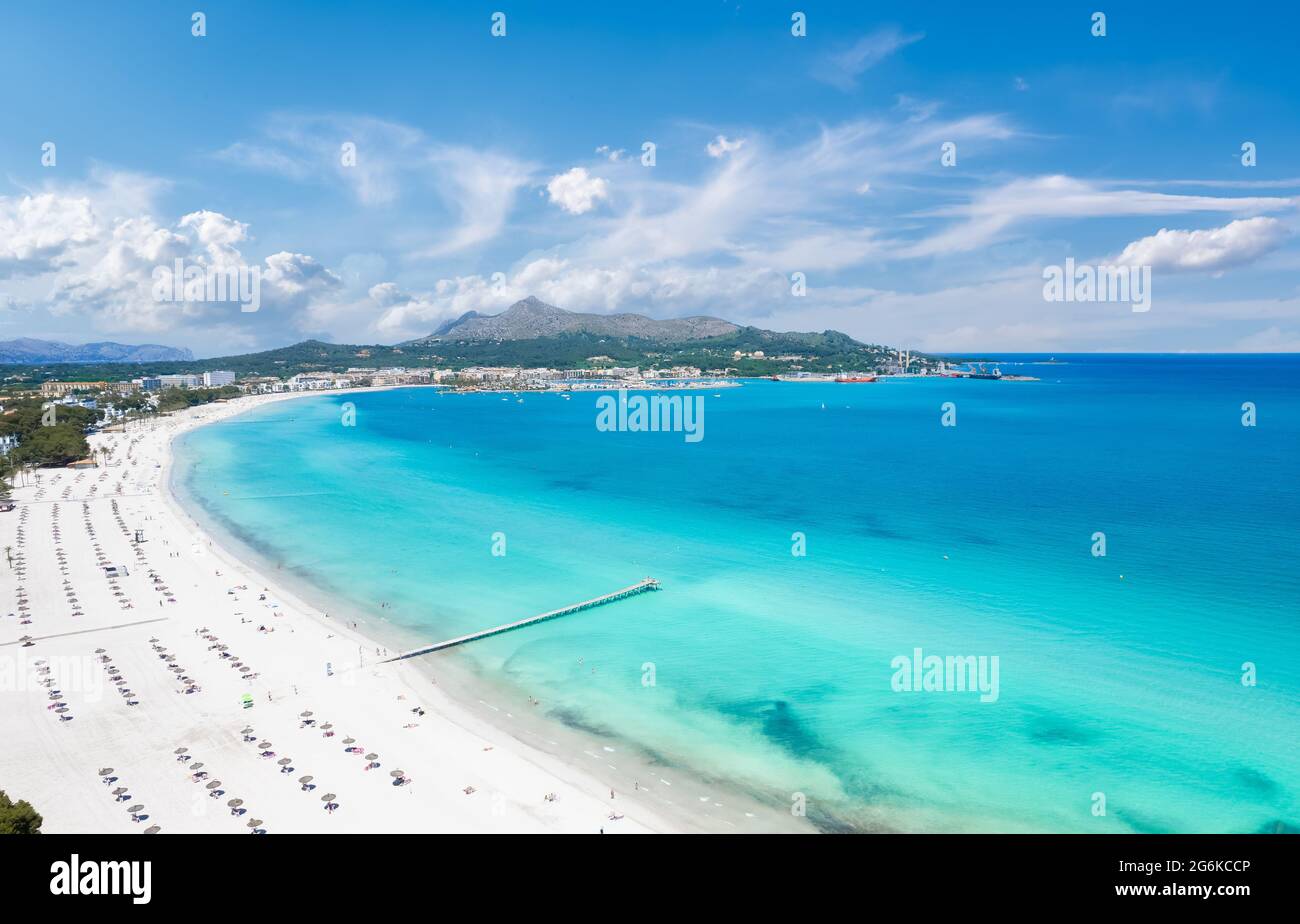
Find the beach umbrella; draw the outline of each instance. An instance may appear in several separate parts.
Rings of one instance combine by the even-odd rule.
[[[315,778],[311,775],[305,775],[299,778],[299,782],[305,785],[313,780]]]
[[[143,834],[158,834],[161,830],[160,826],[156,825],[152,825],[144,830]]]
[[[240,798],[235,798],[228,800],[227,805],[232,808],[237,808],[243,805],[244,800]]]
[[[114,796],[123,794],[127,792],[126,788],[122,787],[117,787],[111,792]]]
[[[256,745],[260,749],[268,749],[272,747],[272,743],[268,741],[264,740]]]
[[[249,820],[246,827],[253,828],[257,828],[262,824],[262,820],[254,818]]]
[[[104,654],[106,650],[102,648],[98,648],[94,650],[96,654]]]
[[[374,753],[370,753],[365,755],[365,759],[369,761],[373,761],[377,759],[378,755]]]
[[[333,801],[336,797],[336,795],[332,793],[325,793],[321,798],[321,802],[329,802]]]
[[[221,784],[221,782],[217,780],[214,780],[206,784],[205,788],[210,790],[218,788]]]
[[[281,759],[277,761],[277,764],[281,766],[286,766],[292,763],[291,759],[286,757]]]
[[[403,777],[405,775],[403,770],[398,769],[396,770],[390,771],[390,776],[397,778]]]
[[[107,777],[113,773],[113,768],[108,767],[106,768],[101,768],[98,772],[101,777]]]
[[[350,745],[355,743],[355,739],[351,737],[346,737],[343,741],[344,744]]]
[[[304,718],[312,716],[314,712],[307,710],[300,713],[300,717],[304,717]]]
[[[251,726],[247,726],[241,730],[240,734],[252,734],[253,730]]]
[[[190,770],[196,770],[201,769],[205,763],[197,761],[190,765]]]
[[[319,727],[323,730],[329,730],[333,728],[333,724],[326,722]]]
[[[132,814],[136,814],[144,809],[143,805],[138,803],[128,807],[127,811]]]
[[[251,672],[251,668],[244,666],[240,666],[239,671],[244,673]]]

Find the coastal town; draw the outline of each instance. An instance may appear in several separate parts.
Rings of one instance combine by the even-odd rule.
[[[363,388],[436,387],[452,393],[495,392],[557,392],[567,397],[571,392],[619,390],[713,390],[738,387],[750,378],[793,383],[865,384],[891,380],[941,377],[1034,382],[1034,377],[1006,373],[995,363],[946,361],[902,350],[892,351],[870,369],[829,372],[802,369],[798,355],[766,356],[763,351],[736,351],[730,358],[737,363],[779,359],[785,363],[781,372],[759,376],[744,376],[736,366],[708,369],[690,365],[618,365],[608,356],[591,356],[582,367],[469,366],[461,368],[389,366],[310,370],[289,375],[243,374],[221,369],[198,369],[192,372],[145,375],[117,380],[46,379],[37,385],[8,385],[0,395],[0,454],[6,472],[22,466],[93,464],[84,458],[84,434],[121,427],[132,421],[244,395],[275,395]],[[38,435],[45,446],[27,446],[27,452],[16,452],[26,435]],[[60,438],[58,427],[71,425]]]

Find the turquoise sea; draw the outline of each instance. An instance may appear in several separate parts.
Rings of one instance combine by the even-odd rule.
[[[665,589],[436,655],[473,664],[486,680],[538,697],[551,719],[634,742],[650,760],[731,782],[779,808],[803,792],[810,820],[826,830],[1241,832],[1300,830],[1300,356],[1056,356],[1005,356],[1002,371],[1040,376],[1042,381],[898,380],[856,385],[755,382],[705,393],[705,438],[688,443],[681,433],[603,432],[595,428],[597,393],[451,396],[424,389],[310,397],[276,404],[191,433],[180,443],[174,483],[196,510],[326,596],[430,641],[525,617],[655,576]],[[969,692],[895,692],[891,661],[921,648],[925,655],[998,657],[997,701]],[[956,404],[956,427],[940,426],[943,402]],[[1256,405],[1257,426],[1242,426],[1243,402]],[[1105,533],[1106,556],[1093,555],[1095,532]],[[345,401],[355,405],[355,426],[342,425]]]

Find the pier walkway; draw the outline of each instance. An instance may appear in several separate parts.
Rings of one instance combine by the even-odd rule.
[[[659,581],[650,576],[637,583],[613,592],[520,620],[407,651],[385,660],[395,661],[414,657],[457,646],[524,627],[609,603],[649,591],[659,590],[661,586]]]

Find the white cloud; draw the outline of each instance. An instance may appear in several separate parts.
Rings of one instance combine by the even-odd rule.
[[[127,336],[134,332],[176,332],[200,339],[213,327],[231,323],[242,312],[235,302],[167,302],[155,298],[155,270],[161,267],[170,271],[177,259],[192,266],[255,269],[260,276],[261,296],[258,323],[264,328],[293,329],[299,312],[319,297],[330,295],[342,281],[310,256],[283,252],[271,255],[262,265],[247,260],[236,246],[248,239],[248,225],[209,209],[188,213],[171,227],[161,224],[150,214],[102,216],[89,199],[76,201],[72,213],[79,217],[73,228],[81,232],[73,237],[76,247],[65,248],[61,257],[36,268],[45,276],[44,308],[56,317],[77,316],[93,328]],[[44,225],[47,235],[61,225],[52,219],[61,211],[49,204],[38,212],[51,217]]]
[[[17,198],[0,197],[0,277],[37,275],[49,272],[68,262],[74,249],[95,239],[100,232],[89,198],[46,193],[34,196],[28,195]]]
[[[1162,228],[1155,234],[1130,243],[1117,258],[1118,262],[1127,265],[1150,265],[1154,269],[1184,271],[1218,271],[1247,264],[1281,245],[1289,233],[1277,218],[1257,217],[1250,219],[1236,220],[1222,227],[1204,230],[1174,230]]]
[[[905,34],[898,27],[888,26],[862,37],[850,47],[821,59],[812,71],[814,77],[845,91],[853,89],[860,75],[903,48],[924,38],[924,33]]]
[[[194,231],[199,244],[205,247],[214,265],[222,266],[240,263],[240,255],[235,245],[248,239],[248,224],[234,220],[214,211],[203,210],[183,216],[179,223],[180,228]]]
[[[710,157],[716,158],[720,158],[729,153],[739,150],[745,143],[744,139],[729,140],[724,135],[718,134],[715,139],[706,145],[706,150]]]
[[[400,123],[357,115],[279,113],[268,119],[258,140],[236,142],[212,155],[224,162],[252,170],[275,173],[296,180],[331,185],[350,191],[357,202],[366,207],[389,207],[401,200],[413,201],[415,195],[435,193],[458,224],[437,241],[413,254],[418,257],[442,256],[462,251],[491,240],[503,230],[520,188],[533,181],[534,166],[504,153],[434,142],[420,130]],[[343,164],[342,144],[355,144],[355,163]],[[437,201],[428,203],[436,211]]]
[[[391,282],[371,287],[370,298],[382,311],[374,329],[389,337],[413,337],[428,333],[436,325],[471,310],[495,314],[529,294],[568,310],[596,312],[641,311],[667,316],[708,313],[729,314],[736,303],[745,299],[760,307],[789,297],[788,278],[772,271],[743,267],[692,267],[677,263],[662,263],[652,266],[632,264],[599,266],[546,256],[519,265],[499,283],[478,274],[441,279],[430,292],[407,292]]]
[[[899,251],[902,256],[925,256],[974,250],[987,245],[1016,223],[1035,219],[1072,219],[1187,214],[1198,212],[1214,212],[1243,214],[1287,210],[1295,207],[1297,199],[1283,197],[1223,197],[1196,195],[1176,195],[1139,189],[1112,188],[1107,184],[1058,175],[1013,180],[994,189],[976,194],[968,204],[931,210],[925,214],[938,217],[957,217],[965,220],[945,228],[916,244]]]
[[[589,175],[584,167],[574,167],[566,172],[552,177],[546,187],[551,202],[556,204],[571,214],[582,214],[592,210],[596,201],[608,198],[608,185],[605,179]]]
[[[502,231],[521,188],[531,182],[533,167],[506,155],[457,146],[440,146],[429,155],[429,162],[436,170],[436,185],[444,200],[458,213],[459,223],[446,238],[422,252],[419,256],[439,256],[464,250],[491,240]]]

